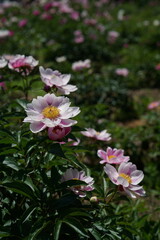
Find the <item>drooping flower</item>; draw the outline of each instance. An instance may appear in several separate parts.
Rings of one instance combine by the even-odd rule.
[[[124,68],[119,68],[117,69],[116,69],[115,73],[120,76],[122,76],[127,77],[129,73],[128,69]]]
[[[79,171],[76,169],[75,169],[69,168],[71,169],[67,169],[67,170],[62,177],[61,182],[64,182],[70,180],[76,180],[74,181],[78,180],[83,181],[88,185],[83,185],[73,186],[69,188],[77,195],[79,195],[79,197],[85,197],[86,195],[85,191],[90,191],[94,190],[93,183],[94,185],[94,179],[92,177],[88,176],[86,176],[84,171]]]
[[[1,58],[0,59],[0,68],[4,68],[7,64],[7,62],[3,57]]]
[[[50,139],[55,141],[60,140],[66,136],[71,131],[71,127],[65,127],[63,128],[59,126],[55,126],[57,127],[49,128],[48,129],[48,135]]]
[[[71,75],[69,74],[62,74],[58,71],[53,71],[52,69],[48,68],[45,70],[42,66],[39,68],[42,81],[44,82],[46,86],[51,87],[55,87],[62,93],[67,95],[71,93],[69,92],[73,92],[77,90],[77,87],[73,85],[69,84],[66,84],[69,82]]]
[[[72,66],[72,70],[75,71],[80,71],[84,69],[87,69],[91,67],[91,61],[88,59],[87,59],[83,61],[78,61],[73,63]]]
[[[98,149],[97,154],[102,160],[99,162],[102,164],[108,163],[111,164],[121,164],[123,162],[128,162],[130,158],[129,156],[124,156],[124,150],[120,149],[115,149],[117,148],[111,149],[113,148],[109,147],[105,150],[107,151],[99,150]]]
[[[77,121],[70,119],[70,118],[74,117],[79,114],[80,110],[79,111],[79,107],[70,107],[71,103],[67,97],[57,97],[53,94],[47,94],[44,96],[38,96],[37,99],[33,99],[31,104],[27,104],[26,110],[27,116],[24,120],[24,122],[28,122],[31,123],[30,126],[30,130],[34,133],[35,133],[39,132],[48,127],[48,128],[52,128],[57,126],[64,127],[69,127],[77,123]]]
[[[81,133],[86,136],[92,138],[96,139],[97,140],[103,141],[107,141],[111,140],[111,136],[108,132],[107,134],[107,130],[104,130],[100,132],[98,132],[94,129],[90,128],[86,128],[86,131],[82,131]]]
[[[160,101],[153,101],[155,102],[151,102],[148,106],[148,109],[152,109],[156,108],[160,106]]]
[[[20,73],[28,75],[38,64],[38,60],[37,62],[32,56],[18,55],[16,55],[10,60],[9,61],[8,67],[11,69],[17,71],[15,72],[20,72]]]
[[[138,185],[142,180],[144,177],[144,175],[142,171],[137,169],[136,165],[130,162],[125,163],[124,161],[123,163],[121,163],[118,169],[118,172],[112,165],[108,164],[104,167],[104,170],[105,172],[113,183],[117,185],[119,185],[119,190],[125,193],[131,197],[131,198],[135,198],[138,196],[145,196],[145,192],[143,188],[143,187]]]

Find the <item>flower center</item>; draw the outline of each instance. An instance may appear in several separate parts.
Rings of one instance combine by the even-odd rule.
[[[77,178],[72,178],[72,180],[80,180]]]
[[[109,160],[116,157],[115,155],[112,155],[108,156],[108,158]]]
[[[120,173],[119,176],[120,176],[128,181],[128,183],[130,183],[131,185],[132,181],[129,175],[128,175],[124,173]]]
[[[53,106],[49,106],[45,108],[44,108],[42,112],[42,113],[45,118],[54,119],[59,116],[60,112],[58,108]]]

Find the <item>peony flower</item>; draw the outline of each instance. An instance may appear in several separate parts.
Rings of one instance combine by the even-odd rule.
[[[0,68],[4,68],[7,64],[7,62],[2,56],[0,59]]]
[[[82,30],[77,30],[75,31],[74,32],[74,37],[75,35],[74,42],[77,43],[82,43],[84,41],[84,37],[81,31]]]
[[[2,39],[10,36],[10,31],[8,30],[0,30],[0,39]]]
[[[119,37],[119,33],[115,31],[109,31],[108,34],[108,38],[107,39],[110,44],[111,44],[115,43],[118,37]]]
[[[93,183],[94,185],[94,181],[92,177],[85,176],[85,172],[83,171],[79,171],[76,169],[75,169],[69,168],[71,169],[67,169],[67,170],[62,177],[61,182],[64,182],[70,180],[76,180],[74,181],[78,180],[83,181],[88,185],[82,185],[70,187],[70,191],[71,190],[77,195],[79,195],[79,197],[85,197],[86,195],[85,191],[90,191],[94,190]]]
[[[136,185],[139,184],[141,182],[144,177],[144,175],[142,171],[137,169],[136,165],[130,162],[126,163],[125,162],[121,163],[118,169],[118,171],[112,166],[109,164],[105,164],[107,165],[103,168],[105,172],[113,183],[120,186],[119,189],[121,191],[125,193],[131,197],[131,198],[135,198],[138,196],[145,196],[145,192],[142,186]]]
[[[40,11],[38,10],[34,10],[33,13],[33,15],[38,16],[40,13]]]
[[[152,109],[156,108],[160,106],[160,101],[153,101],[155,102],[151,102],[148,106],[148,109]]]
[[[23,27],[27,25],[28,20],[27,19],[23,19],[19,21],[18,25],[19,27]]]
[[[113,148],[109,147],[105,150],[107,151],[99,150],[98,149],[97,154],[102,160],[100,162],[101,164],[105,163],[114,164],[121,164],[123,162],[128,162],[130,158],[129,156],[124,156],[124,150],[120,149],[115,149],[117,148],[111,149]]]
[[[39,68],[42,81],[44,82],[46,86],[51,87],[55,87],[62,93],[67,95],[71,93],[69,92],[73,92],[77,90],[77,87],[73,85],[67,84],[69,81],[71,76],[69,75],[71,74],[61,74],[58,70],[54,71],[51,69],[47,68],[46,71],[42,66]]]
[[[156,65],[155,68],[155,69],[159,71],[160,69],[160,63]]]
[[[79,61],[72,64],[72,70],[75,71],[80,71],[84,69],[90,68],[91,66],[91,61],[88,59],[87,59],[83,61]]]
[[[70,18],[74,20],[79,20],[79,12],[74,11],[70,14]]]
[[[20,73],[24,74],[28,75],[34,68],[34,67],[38,65],[38,61],[37,61],[31,56],[19,55],[15,55],[14,57],[9,60],[8,68],[9,67],[11,69],[16,71],[17,72],[22,72]]]
[[[24,122],[28,122],[31,123],[30,126],[30,130],[34,133],[35,133],[39,132],[48,127],[48,128],[52,128],[58,126],[63,128],[64,127],[69,127],[77,123],[77,121],[70,119],[70,118],[74,117],[79,114],[80,110],[79,111],[79,107],[70,107],[70,102],[68,98],[64,97],[57,97],[53,94],[47,94],[44,96],[38,96],[37,99],[33,99],[31,104],[27,104],[26,110],[27,116],[24,120]]]
[[[122,76],[127,77],[129,73],[128,69],[124,68],[119,68],[117,69],[116,69],[115,73],[120,76]]]
[[[55,126],[57,127],[49,128],[48,129],[48,136],[50,139],[55,141],[60,140],[68,134],[69,134],[70,130],[71,132],[71,127],[67,127],[63,128],[59,126]]]
[[[61,63],[61,62],[65,62],[67,60],[66,56],[61,56],[56,58],[56,62]]]
[[[89,19],[89,18],[84,20],[84,24],[92,26],[95,26],[97,24],[97,20],[95,19],[91,19],[93,18]]]
[[[107,134],[107,130],[104,130],[100,132],[98,132],[95,130],[91,128],[86,128],[86,131],[82,131],[81,133],[85,136],[96,139],[97,140],[103,141],[107,141],[111,140],[111,137],[109,136],[111,136],[108,132]]]
[[[2,82],[0,82],[0,88],[4,90],[6,90],[7,89],[6,84],[4,81]]]

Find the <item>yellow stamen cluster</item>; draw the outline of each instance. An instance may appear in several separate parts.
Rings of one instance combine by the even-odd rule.
[[[132,181],[129,175],[128,175],[124,173],[120,173],[119,176],[127,180],[130,185],[132,182]]]
[[[115,155],[112,155],[108,156],[108,158],[109,160],[116,157]]]
[[[53,106],[49,106],[45,108],[44,108],[42,112],[42,113],[45,118],[54,119],[59,116],[60,112],[58,108]]]

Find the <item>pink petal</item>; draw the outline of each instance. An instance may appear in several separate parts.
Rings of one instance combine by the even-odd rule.
[[[35,123],[31,123],[30,126],[30,130],[34,133],[40,132],[41,131],[46,128],[45,124],[44,124],[41,122],[33,122]]]

